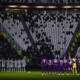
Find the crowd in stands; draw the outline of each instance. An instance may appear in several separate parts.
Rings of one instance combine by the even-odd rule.
[[[23,17],[25,21],[27,28],[28,28],[31,35],[33,39],[35,44],[37,45],[38,50],[38,52],[35,48],[31,43],[31,42],[28,36],[29,36],[26,32],[24,28],[24,25],[22,25],[22,21],[20,20],[20,16],[19,14],[11,13],[0,12],[0,22],[12,37],[19,45],[25,52],[25,55],[30,57],[31,59],[34,58],[40,58],[40,59],[45,56],[46,59],[47,57],[47,56],[51,58],[55,57],[53,56],[59,55],[61,58],[62,56],[66,51],[75,32],[75,30],[77,27],[80,17],[79,9],[78,11],[76,10],[69,10],[71,11],[67,10],[37,10],[31,9],[33,10],[28,10],[27,13],[21,14]]]

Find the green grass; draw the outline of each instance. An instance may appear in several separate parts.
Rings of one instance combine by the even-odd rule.
[[[25,72],[0,72],[0,80],[80,80],[80,74],[75,75],[71,74],[68,74],[67,76],[66,72],[63,76],[62,74],[58,75],[57,73],[55,74],[49,74],[49,76],[47,72],[47,74],[42,76],[42,75],[41,71],[29,71]]]

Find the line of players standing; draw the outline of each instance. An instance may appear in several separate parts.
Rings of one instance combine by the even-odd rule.
[[[22,71],[24,72],[26,69],[25,70],[26,66],[26,62],[25,59],[1,59],[0,62],[1,66],[0,64],[0,71],[5,72],[5,71],[12,72],[17,72],[15,71],[19,72],[23,72]]]
[[[50,60],[52,59],[48,60],[46,59],[42,59],[41,65],[42,63],[42,73],[46,73],[47,70],[49,74],[50,71],[51,73],[54,72],[63,72],[61,73],[68,72],[73,72],[74,74],[74,71],[78,72],[76,71],[80,72],[80,58],[76,59],[76,57],[74,61],[73,60],[69,55],[69,58],[67,60],[65,56],[64,59],[57,59],[57,58]],[[73,70],[73,68],[74,68],[74,69]]]

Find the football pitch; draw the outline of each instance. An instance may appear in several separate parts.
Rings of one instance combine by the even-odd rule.
[[[50,74],[46,73],[48,74],[42,76],[42,72],[40,71],[29,71],[25,72],[0,72],[0,80],[80,80],[80,74],[74,74],[76,75],[65,73],[64,76],[61,72],[61,74],[56,73],[54,74],[55,73]]]

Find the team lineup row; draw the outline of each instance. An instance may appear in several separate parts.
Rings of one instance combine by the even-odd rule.
[[[69,57],[67,60],[64,56],[64,59],[56,59],[56,58],[51,60],[43,59],[41,63],[42,65],[42,72],[45,73],[46,73],[47,69],[49,74],[49,72],[53,73],[51,72],[57,72],[55,71],[59,72],[63,72],[61,73],[67,72],[71,72],[75,73],[80,72],[80,58],[76,59],[78,58],[73,58]]]
[[[15,60],[11,59],[4,60],[6,59],[0,59],[0,71],[6,72],[5,71],[11,72],[16,71],[25,71],[26,66],[26,62],[25,59],[19,59]]]

